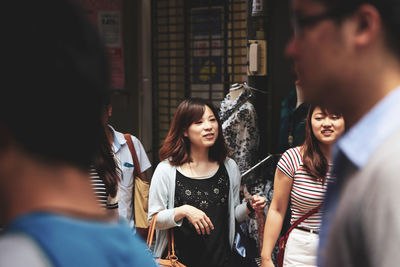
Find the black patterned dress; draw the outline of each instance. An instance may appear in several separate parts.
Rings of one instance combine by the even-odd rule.
[[[232,159],[237,163],[241,172],[242,173],[248,170],[257,162],[259,139],[259,133],[256,110],[250,100],[252,96],[250,89],[246,89],[233,101],[229,93],[221,103],[219,114],[222,124],[223,134]],[[242,179],[241,184],[246,185],[254,184],[256,178],[251,173]]]
[[[175,202],[175,208],[187,204],[195,207],[205,212],[212,222],[215,230],[211,230],[211,235],[199,235],[192,224],[185,218],[184,219],[181,227],[174,228],[175,242],[176,252],[180,262],[189,267],[205,266],[214,267],[229,267],[232,255],[229,243],[228,214],[229,178],[224,165],[220,165],[219,169],[212,177],[200,179],[187,177],[177,170],[176,175]]]
[[[254,96],[249,88],[244,87],[244,89],[234,101],[228,93],[220,105],[219,115],[222,123],[223,134],[231,156],[238,165],[239,169],[243,173],[252,167],[257,163],[258,159],[259,133],[258,124],[258,120],[255,108],[251,101]],[[264,190],[265,184],[258,179],[257,172],[252,172],[242,178],[241,185],[245,185],[250,194],[264,196]],[[246,220],[249,236],[256,241],[258,247],[261,247],[263,232],[258,229],[263,227],[263,223],[266,213],[255,218]],[[241,201],[248,201],[244,199]]]

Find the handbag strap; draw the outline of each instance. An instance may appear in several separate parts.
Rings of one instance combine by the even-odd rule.
[[[169,242],[171,245],[171,250],[172,248],[171,254],[172,252],[171,256],[176,257],[175,252],[175,248],[174,243],[175,245],[174,238],[174,234],[173,229],[169,229],[170,234],[170,238]]]
[[[169,229],[168,232],[168,253],[167,257],[168,259],[172,258],[176,258],[175,251],[175,245],[174,238],[174,234],[172,229]],[[150,250],[154,236],[156,222],[158,213],[155,214],[155,216],[154,214],[150,223],[149,230],[146,243],[148,244],[148,247]]]
[[[142,180],[142,176],[139,163],[132,139],[130,134],[124,134],[125,139],[127,142],[128,147],[131,153],[132,158],[134,165],[134,176],[140,177]]]
[[[150,248],[153,240],[155,229],[156,220],[158,213],[154,214],[156,215],[153,215],[151,222],[150,222],[148,234],[146,243],[147,243],[149,248]]]
[[[134,164],[133,183],[131,203],[130,203],[132,208],[134,208],[134,203],[135,195],[134,197],[135,191],[135,178],[138,177],[142,179],[142,175],[140,169],[140,167],[137,156],[132,139],[130,134],[124,134],[124,137],[126,141],[131,154],[132,160]],[[131,219],[135,220],[135,214],[134,210],[132,210]]]
[[[288,230],[285,235],[286,240],[288,236],[293,229],[306,219],[315,213],[321,208],[322,204],[321,202],[321,204],[311,210],[306,214],[304,215],[300,218],[294,223],[293,224]]]

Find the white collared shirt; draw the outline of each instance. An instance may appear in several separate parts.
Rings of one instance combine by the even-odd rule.
[[[120,198],[119,207],[119,215],[129,221],[130,226],[133,227],[135,222],[131,219],[132,211],[131,205],[132,195],[133,181],[134,165],[130,151],[123,134],[117,131],[115,131],[113,127],[109,125],[109,128],[113,131],[114,140],[112,146],[119,167],[121,171],[121,181],[119,187]],[[152,166],[151,165],[144,148],[140,141],[136,137],[131,135],[132,139],[138,159],[140,167],[142,173]]]
[[[359,168],[364,168],[372,154],[386,138],[400,128],[400,87],[397,87],[369,111],[359,122],[346,132],[338,141],[334,147],[333,154],[335,159],[340,149],[354,165]]]

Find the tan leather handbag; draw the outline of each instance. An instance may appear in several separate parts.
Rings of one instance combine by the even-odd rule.
[[[186,267],[186,266],[178,261],[178,257],[175,255],[174,238],[173,230],[169,228],[168,233],[168,253],[166,259],[158,258],[156,260],[159,266],[167,267],[171,266],[176,267]],[[153,216],[153,217],[150,224],[147,239],[147,243],[150,250],[152,242],[153,241],[156,222],[156,220],[158,213]]]
[[[149,181],[142,179],[142,175],[139,163],[135,149],[130,134],[124,134],[128,146],[131,153],[134,166],[134,172],[133,197],[133,210],[136,230],[144,240],[147,236],[148,232],[148,207],[149,185],[150,187]]]

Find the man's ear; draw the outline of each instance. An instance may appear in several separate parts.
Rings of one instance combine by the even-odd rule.
[[[107,113],[108,117],[111,117],[112,115],[112,106],[109,104],[107,107]]]
[[[356,24],[355,31],[355,35],[354,44],[359,48],[368,46],[376,40],[383,31],[382,28],[382,22],[380,14],[377,9],[373,6],[369,4],[365,4],[360,6],[353,16],[353,18]]]

